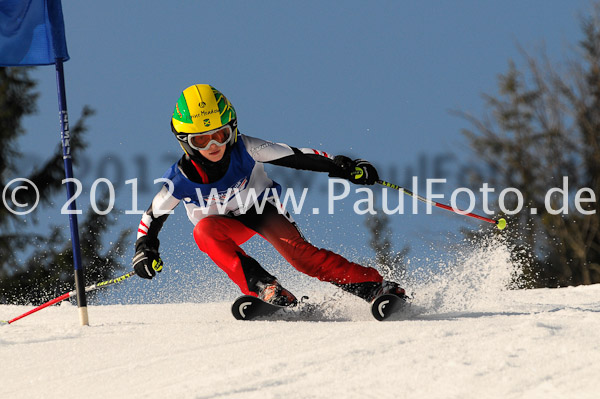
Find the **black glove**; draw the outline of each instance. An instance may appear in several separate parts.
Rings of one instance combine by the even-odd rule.
[[[337,155],[334,159],[335,164],[338,166],[338,170],[329,173],[329,177],[338,177],[346,179],[356,184],[367,185],[374,185],[379,179],[377,171],[373,165],[366,160],[360,159],[353,160],[345,156]]]
[[[138,239],[135,244],[135,248],[136,252],[132,261],[136,275],[142,278],[151,279],[156,275],[156,272],[161,272],[163,267],[163,263],[159,255],[158,249],[159,245],[159,240],[157,239],[152,240],[145,236]]]

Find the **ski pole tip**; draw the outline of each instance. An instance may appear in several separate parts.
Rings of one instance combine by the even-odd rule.
[[[506,220],[504,218],[500,218],[496,223],[498,229],[501,230],[505,229],[505,228],[507,224]]]

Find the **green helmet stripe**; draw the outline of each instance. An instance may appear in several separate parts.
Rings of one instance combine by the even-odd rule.
[[[222,93],[221,93],[213,87],[212,89],[220,112],[221,119],[221,123],[224,125],[230,122],[236,118],[236,114],[235,110],[231,104]]]
[[[183,93],[182,93],[175,107],[173,114],[173,119],[177,120],[184,123],[192,123],[192,121],[187,102]]]

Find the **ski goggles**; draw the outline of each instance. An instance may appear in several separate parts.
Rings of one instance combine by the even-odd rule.
[[[209,149],[212,144],[219,146],[219,147],[225,145],[231,141],[233,134],[232,127],[229,125],[225,125],[221,127],[204,133],[187,134],[187,141],[191,148],[201,151]]]

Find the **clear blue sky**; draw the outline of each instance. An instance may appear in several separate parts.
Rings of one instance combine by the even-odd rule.
[[[71,120],[75,121],[85,103],[98,111],[91,121],[84,169],[75,169],[75,176],[84,177],[87,190],[95,177],[107,177],[115,180],[120,208],[130,207],[129,187],[121,182],[145,174],[147,180],[159,177],[182,152],[169,130],[170,115],[181,90],[194,83],[209,83],[224,92],[236,107],[241,133],[302,147],[319,148],[335,154],[349,154],[371,160],[380,170],[382,178],[405,184],[404,175],[420,174],[422,178],[433,177],[433,159],[450,152],[456,155],[444,167],[448,178],[455,178],[461,166],[471,159],[459,130],[469,125],[448,111],[461,110],[480,115],[483,109],[482,93],[496,93],[497,75],[506,71],[509,59],[522,63],[518,45],[532,52],[544,46],[551,59],[564,59],[581,37],[578,16],[590,12],[589,1],[504,1],[500,2],[368,1],[238,1],[128,2],[108,0],[99,2],[63,2],[68,47],[71,58],[65,65],[68,103]],[[423,264],[427,256],[440,257],[430,248],[456,240],[458,226],[478,227],[479,223],[436,209],[432,216],[394,216],[393,227],[398,249],[405,243],[412,245],[415,262]],[[350,256],[363,253],[367,236],[362,217],[352,215],[350,198],[346,210],[334,216],[306,214],[295,217],[314,244],[330,248]],[[38,114],[25,122],[29,132],[22,144],[37,143],[31,155],[43,157],[49,147],[59,142],[55,77],[53,67],[41,67],[34,73],[41,94]],[[167,264],[210,264],[205,256],[198,254],[191,236],[191,227],[182,208],[168,220],[161,241]],[[139,215],[120,215],[118,227],[137,226]],[[325,207],[324,193],[309,193],[309,205]],[[145,209],[153,195],[152,189],[139,194],[139,207]],[[323,185],[325,176],[302,175]],[[79,207],[86,207],[90,200],[79,199]],[[55,218],[67,224],[66,215]]]

